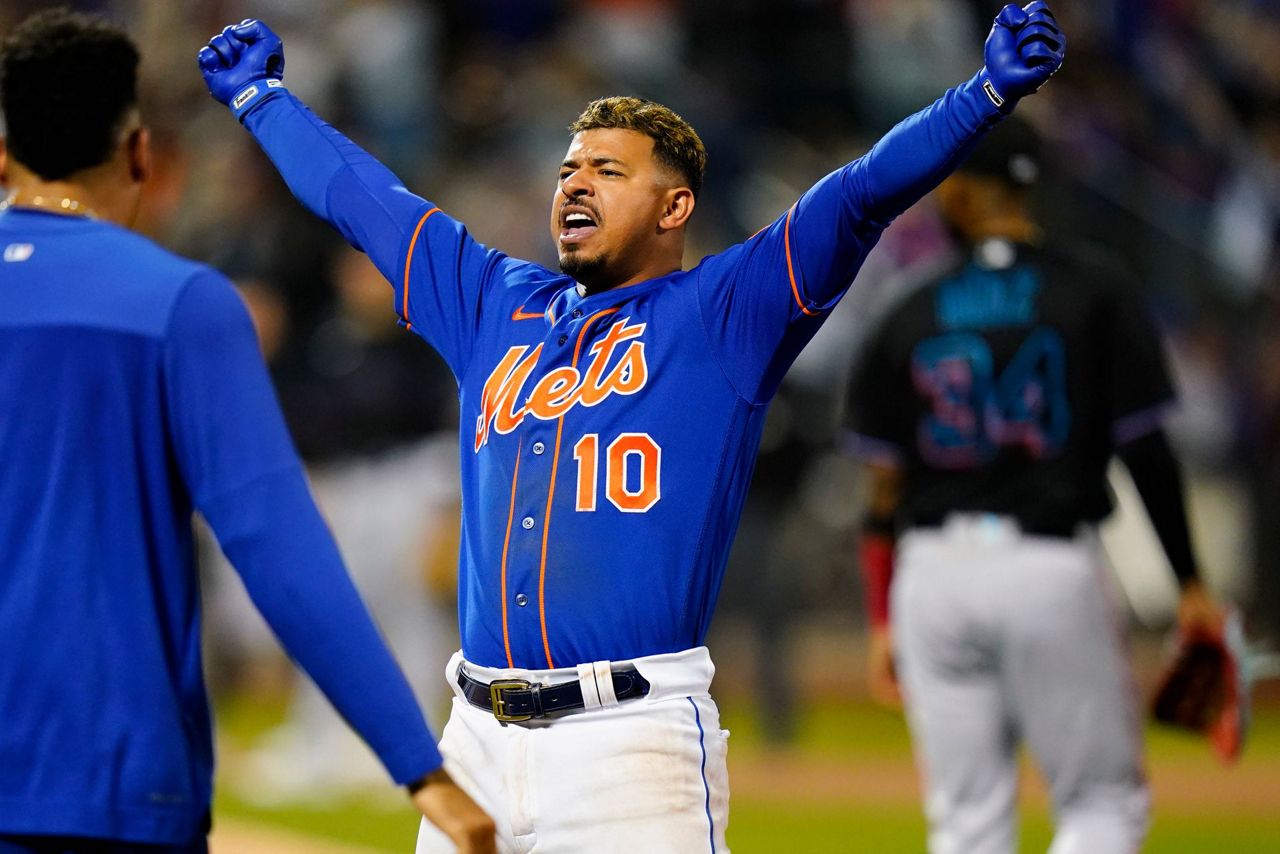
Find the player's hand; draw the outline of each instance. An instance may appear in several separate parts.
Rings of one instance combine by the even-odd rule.
[[[215,99],[235,110],[234,100],[256,83],[263,83],[263,94],[267,91],[267,81],[273,81],[278,86],[284,75],[284,53],[281,39],[263,22],[248,18],[239,24],[228,26],[197,53],[197,61],[209,91]]]
[[[901,708],[902,700],[894,662],[894,651],[891,632],[888,628],[872,629],[869,637],[868,652],[868,687],[872,700],[879,704],[891,708]]]
[[[1188,639],[1203,638],[1218,639],[1222,636],[1225,613],[1223,608],[1204,587],[1199,580],[1191,580],[1180,591],[1177,612],[1177,622],[1180,635]]]
[[[457,847],[458,854],[497,854],[496,829],[494,822],[475,801],[453,782],[442,767],[428,776],[421,783],[411,788],[411,796],[415,806],[423,816],[451,839]]]
[[[984,54],[987,74],[998,98],[992,98],[1006,112],[1019,99],[1036,91],[1061,67],[1064,59],[1066,40],[1052,12],[1043,0],[1036,0],[1021,8],[1013,4],[1005,6],[996,18],[985,43]]]

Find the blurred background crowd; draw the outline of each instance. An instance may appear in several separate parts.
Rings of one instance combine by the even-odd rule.
[[[457,515],[455,387],[446,367],[420,340],[395,326],[390,292],[370,265],[297,205],[253,142],[206,94],[194,61],[197,48],[226,23],[259,16],[284,36],[289,89],[395,169],[409,186],[466,223],[480,241],[554,267],[546,214],[569,124],[590,98],[631,93],[667,103],[695,124],[711,155],[686,264],[743,239],[784,211],[815,179],[860,154],[891,126],[979,68],[983,39],[1000,0],[84,0],[60,4],[103,13],[130,28],[143,49],[144,117],[154,131],[159,163],[139,227],[170,249],[215,264],[235,280],[250,305],[294,435],[353,574],[427,703],[437,706],[444,692],[440,669],[456,642],[453,608]],[[1269,0],[1058,0],[1053,5],[1071,42],[1064,70],[1022,112],[1046,138],[1045,172],[1037,193],[1042,219],[1056,234],[1104,244],[1121,256],[1163,327],[1182,402],[1171,428],[1191,477],[1192,520],[1204,569],[1214,589],[1244,609],[1255,638],[1280,637],[1280,149],[1280,7]],[[839,414],[848,370],[879,294],[947,249],[949,239],[926,201],[891,226],[846,300],[796,364],[773,409],[711,640],[725,680],[759,671],[804,683],[816,655],[812,637],[856,638],[862,616],[851,535],[861,511],[858,468],[839,453]],[[216,689],[259,678],[274,649],[210,546],[207,610]],[[1152,632],[1168,629],[1174,594],[1140,525],[1122,524],[1108,536],[1138,623]],[[283,792],[289,772],[311,778],[331,713],[301,687],[290,721],[263,756],[263,781]],[[769,734],[785,741],[793,716],[781,700],[766,709]],[[4,0],[0,33],[29,12],[54,3]]]

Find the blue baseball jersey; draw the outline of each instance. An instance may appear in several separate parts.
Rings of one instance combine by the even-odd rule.
[[[0,645],[0,833],[97,837],[141,843],[188,844],[207,829],[212,784],[213,742],[201,666],[199,599],[191,523],[193,510],[203,513],[255,602],[292,656],[308,671],[401,783],[416,780],[442,763],[411,692],[359,599],[312,499],[274,397],[247,312],[229,282],[208,267],[175,257],[134,233],[104,222],[13,208],[0,213]]]
[[[1000,115],[982,92],[980,75],[896,127],[865,156],[824,178],[778,219],[753,237],[684,271],[588,296],[567,276],[480,245],[459,221],[408,191],[376,161],[281,90],[271,95],[245,117],[250,128],[300,200],[371,257],[393,286],[399,321],[437,348],[459,383],[463,499],[459,608],[464,653],[469,660],[493,667],[548,668],[679,651],[704,642],[752,471],[767,406],[786,370],[846,289],[885,227],[960,161]]]

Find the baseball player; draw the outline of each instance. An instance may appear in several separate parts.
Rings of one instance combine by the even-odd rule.
[[[1121,277],[1083,254],[1048,245],[1028,209],[1027,188],[1038,172],[1037,139],[1015,118],[995,131],[935,194],[943,217],[958,238],[962,254],[893,308],[865,349],[849,388],[848,416],[853,448],[870,461],[871,502],[860,545],[871,627],[869,670],[873,696],[891,703],[901,687],[924,781],[930,852],[996,854],[1016,850],[1017,746],[1025,742],[1048,778],[1057,820],[1053,854],[1138,851],[1147,826],[1149,800],[1140,757],[1140,720],[1123,641],[1121,616],[1110,599],[1092,526],[1111,511],[1105,468],[1117,453],[1131,473],[1182,588],[1178,618],[1183,632],[1214,630],[1221,615],[1199,580],[1184,512],[1180,471],[1160,425],[1174,398],[1158,337]]]
[[[283,85],[284,54],[279,39],[258,20],[228,27],[200,51],[199,63],[211,91],[253,133],[299,200],[369,255],[392,285],[398,320],[437,349],[455,373],[460,391],[463,510],[459,603],[463,649],[447,667],[457,697],[441,744],[451,774],[496,816],[502,850],[723,852],[727,817],[726,737],[708,693],[713,667],[703,643],[747,487],[766,408],[784,372],[844,292],[887,223],[936,184],[1019,99],[1038,89],[1061,64],[1065,42],[1044,2],[1003,9],[987,41],[982,71],[891,131],[867,155],[824,178],[773,223],[745,242],[683,270],[685,229],[701,187],[706,154],[693,128],[662,105],[623,96],[595,101],[576,121],[551,199],[550,229],[562,269],[558,272],[482,247],[455,218],[407,190],[380,164],[305,108]],[[436,830],[423,824],[419,852],[449,850]]]
[[[0,574],[0,854],[183,854],[206,851],[213,772],[213,737],[202,673],[199,591],[193,550],[192,510],[202,512],[262,613],[288,650],[377,754],[394,780],[412,790],[415,804],[466,851],[494,851],[493,823],[449,777],[412,694],[354,589],[310,495],[275,399],[246,310],[228,281],[212,269],[169,254],[130,230],[150,167],[149,137],[136,108],[137,49],[124,33],[92,18],[62,11],[36,15],[16,27],[0,45],[0,86],[7,137],[0,153],[0,176],[10,192],[0,205]]]

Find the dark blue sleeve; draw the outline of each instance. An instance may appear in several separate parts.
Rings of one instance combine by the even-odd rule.
[[[771,398],[787,369],[849,285],[886,226],[942,181],[1002,116],[981,90],[981,77],[975,76],[925,109],[900,122],[865,155],[820,180],[786,213],[746,242],[705,260],[699,269],[698,284],[704,323],[720,348],[726,373],[741,396],[755,403]]]
[[[1117,278],[1107,278],[1107,272],[1094,273],[1096,281],[1109,283],[1101,292],[1102,305],[1101,320],[1096,327],[1100,340],[1096,342],[1107,354],[1101,373],[1104,378],[1098,393],[1105,402],[1110,420],[1113,446],[1118,448],[1160,430],[1177,407],[1177,396],[1169,371],[1161,334],[1139,299],[1131,293],[1129,284]],[[1124,370],[1113,370],[1116,365],[1124,365]]]
[[[397,783],[406,784],[441,766],[441,758],[409,686],[349,578],[335,544],[314,503],[282,417],[246,310],[228,281],[210,271],[190,280],[175,307],[167,335],[164,365],[168,417],[181,476],[263,616],[294,659],[377,754]]]
[[[363,149],[316,116],[289,92],[270,98],[248,114],[245,122],[297,198],[311,211],[328,222],[354,247],[366,253],[394,289],[394,309],[401,322],[431,343],[460,378],[468,362],[481,307],[481,298],[505,256],[474,241],[463,225],[431,203],[407,190],[394,174]]]

